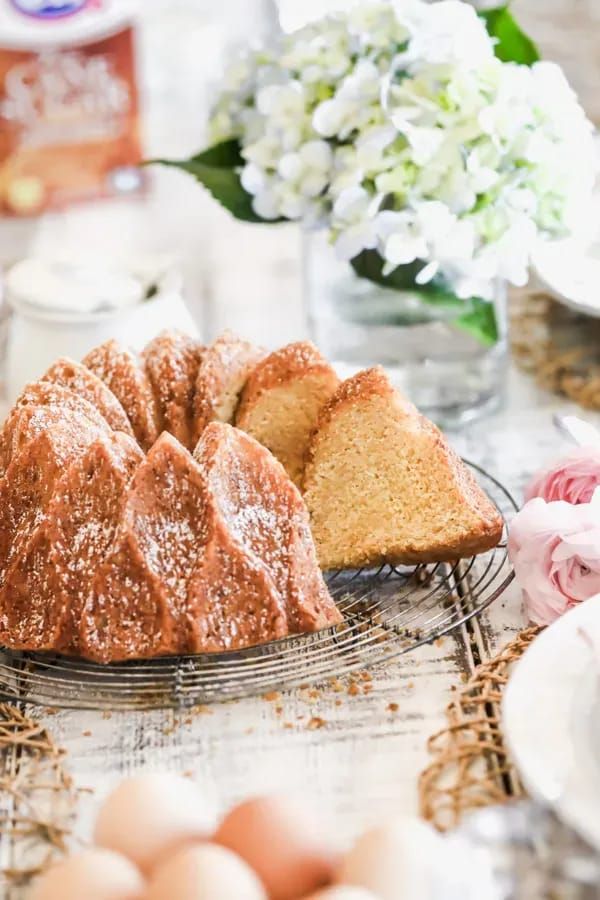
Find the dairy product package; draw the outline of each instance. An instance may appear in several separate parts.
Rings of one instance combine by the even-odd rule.
[[[0,216],[33,216],[48,210],[63,208],[76,201],[135,194],[142,188],[142,176],[137,166],[141,159],[139,98],[136,77],[134,7],[126,0],[0,0]]]

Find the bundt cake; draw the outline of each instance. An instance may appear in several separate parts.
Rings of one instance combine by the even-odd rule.
[[[264,355],[264,351],[226,331],[207,348],[200,365],[196,381],[194,403],[194,442],[197,442],[206,426],[213,421],[233,423],[236,410],[241,392],[251,372]]]
[[[344,382],[322,411],[310,443],[305,474],[305,500],[311,516],[311,526],[321,568],[328,569],[363,566],[387,561],[410,564],[453,560],[488,550],[499,543],[502,532],[502,519],[456,454],[452,451],[440,431],[394,390],[381,367],[362,372]]]
[[[250,374],[243,391],[236,418],[236,425],[253,436],[276,456],[296,485],[301,486],[308,443],[321,409],[334,393],[340,382],[333,369],[310,342],[297,342],[272,353],[256,366]]]
[[[152,387],[144,369],[131,351],[122,347],[114,340],[110,340],[91,351],[83,360],[83,365],[100,378],[115,396],[128,416],[134,434],[142,449],[146,451],[154,444],[160,433],[158,412]]]
[[[265,357],[262,351],[226,332],[207,349],[183,334],[163,333],[137,357],[111,340],[90,352],[81,365],[62,358],[21,394],[0,433],[0,643],[16,649],[51,650],[104,662],[187,653],[216,653],[336,625],[341,619],[318,569],[354,567],[385,561],[408,563],[451,560],[486,550],[498,543],[503,529],[499,515],[437,429],[395,391],[380,368],[365,371],[340,385],[334,371],[310,343],[292,344]],[[304,484],[304,501],[293,481]]]
[[[66,388],[44,380],[27,388],[8,419],[0,437],[3,473],[0,483],[0,643],[16,649],[54,650],[102,662],[193,652],[214,652],[237,649],[304,630],[314,630],[338,623],[340,616],[326,589],[317,564],[304,503],[277,460],[250,437],[228,425],[215,423],[206,429],[193,457],[174,436],[163,432],[146,456],[131,435],[112,429],[94,405]]]

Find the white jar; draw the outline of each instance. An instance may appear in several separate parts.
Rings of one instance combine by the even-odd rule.
[[[98,344],[113,338],[138,351],[163,329],[177,329],[197,337],[197,328],[174,281],[171,272],[153,282],[154,295],[146,300],[147,284],[127,270],[36,259],[25,259],[11,268],[6,279],[6,299],[12,311],[8,325],[5,380],[7,401],[12,404],[26,384],[40,377],[59,356],[79,360]]]

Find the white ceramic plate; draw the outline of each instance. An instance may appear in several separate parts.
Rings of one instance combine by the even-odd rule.
[[[515,668],[504,695],[503,710],[504,731],[508,746],[527,790],[535,798],[552,807],[560,818],[574,829],[596,849],[600,851],[600,594],[569,612],[537,637]]]

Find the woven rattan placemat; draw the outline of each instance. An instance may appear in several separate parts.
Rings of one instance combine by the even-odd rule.
[[[427,744],[433,760],[422,773],[419,780],[420,811],[422,816],[443,831],[458,825],[465,814],[486,806],[502,803],[523,795],[523,789],[504,742],[501,724],[501,709],[502,695],[513,665],[523,654],[540,629],[531,627],[519,633],[495,658],[478,666],[465,684],[454,690],[452,699],[446,710],[447,725],[431,737]]]
[[[580,314],[559,303],[543,292],[521,291],[512,295],[509,309],[510,321],[510,338],[513,357],[520,367],[533,375],[541,386],[566,397],[589,409],[600,409],[600,319]]]

